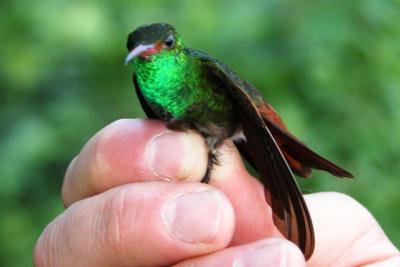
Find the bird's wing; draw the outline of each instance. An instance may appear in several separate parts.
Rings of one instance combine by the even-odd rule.
[[[312,169],[317,169],[326,171],[337,177],[344,178],[353,178],[352,174],[344,169],[318,154],[311,149],[303,142],[290,133],[279,116],[271,106],[267,103],[263,103],[257,107],[267,126],[273,136],[285,158],[294,173],[302,177],[308,177],[312,174]],[[240,140],[234,142],[244,158],[251,164],[253,168],[257,169],[251,156],[245,149],[244,143]]]
[[[155,119],[160,119],[156,114],[150,107],[144,98],[138,83],[137,78],[135,73],[133,76],[133,80],[135,88],[136,93],[140,102],[141,106],[148,118]]]
[[[191,50],[192,55],[199,57],[200,67],[205,78],[219,86],[224,88],[232,101],[237,108],[243,132],[246,140],[243,144],[243,148],[250,155],[260,174],[260,180],[264,185],[266,190],[266,198],[272,208],[274,222],[277,227],[284,236],[299,246],[306,258],[310,257],[314,249],[314,234],[312,222],[305,202],[293,175],[285,159],[257,107],[257,101],[262,101],[261,95],[255,90],[248,90],[252,86],[242,80],[232,71],[225,65],[213,59],[208,56]]]

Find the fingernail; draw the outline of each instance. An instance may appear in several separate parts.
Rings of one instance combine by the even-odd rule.
[[[204,243],[208,243],[214,240],[218,232],[220,226],[222,209],[222,199],[219,192],[212,190],[189,192],[176,196],[168,202],[163,210],[163,218],[166,229],[173,237],[186,242],[195,243],[199,242]]]
[[[281,267],[288,266],[288,262],[287,243],[284,241],[278,240],[272,240],[267,244],[262,245],[262,246],[250,249],[243,254],[238,259],[233,262],[233,267],[260,267],[277,266]]]
[[[151,140],[146,148],[145,157],[148,166],[154,174],[168,180],[182,179],[188,176],[194,162],[195,158],[191,136],[183,132],[167,131],[158,135]]]

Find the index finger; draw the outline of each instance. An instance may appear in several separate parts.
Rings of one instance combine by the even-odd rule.
[[[121,119],[105,127],[90,139],[79,154],[71,163],[66,172],[62,189],[62,199],[66,207],[79,200],[105,191],[120,185],[135,182],[161,180],[173,180],[200,181],[206,170],[207,153],[202,136],[192,132],[185,133],[168,130],[162,121],[137,119]]]

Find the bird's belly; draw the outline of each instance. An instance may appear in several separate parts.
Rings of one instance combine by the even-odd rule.
[[[218,139],[222,141],[229,138],[233,136],[238,127],[237,117],[230,103],[226,103],[222,106],[211,106],[206,102],[197,103],[190,107],[185,114],[184,121],[189,121],[193,127],[205,136],[214,136]]]

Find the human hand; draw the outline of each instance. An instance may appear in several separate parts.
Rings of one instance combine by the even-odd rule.
[[[162,122],[147,120],[119,120],[104,128],[89,141],[80,153],[71,163],[66,173],[62,190],[62,198],[67,209],[47,226],[38,241],[34,253],[34,262],[36,267],[57,266],[161,266],[174,264],[181,266],[303,266],[305,262],[300,250],[292,243],[282,238],[272,221],[271,212],[265,201],[261,184],[247,173],[238,154],[232,143],[227,142],[221,147],[220,164],[213,169],[210,185],[195,183],[201,180],[206,168],[207,155],[202,137],[194,133],[173,132],[166,129]],[[305,196],[314,224],[316,239],[315,251],[306,266],[356,266],[374,263],[378,266],[400,266],[399,252],[390,242],[374,219],[366,209],[349,197],[336,193],[319,193]],[[187,183],[174,183],[170,181],[184,181]]]

